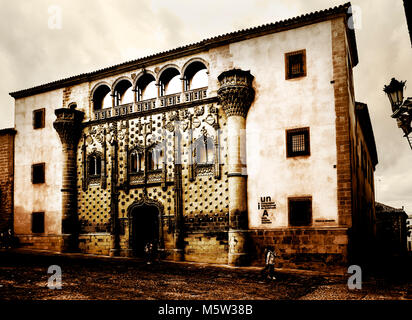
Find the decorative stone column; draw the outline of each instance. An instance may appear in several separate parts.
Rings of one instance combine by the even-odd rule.
[[[78,250],[78,231],[77,203],[76,180],[77,175],[76,166],[76,154],[77,146],[81,133],[81,123],[85,113],[74,109],[61,108],[55,110],[56,119],[53,124],[54,128],[58,133],[61,140],[64,158],[63,157],[62,192],[62,230],[63,240],[62,251],[74,251]]]
[[[246,152],[245,134],[246,122],[246,116],[254,97],[254,90],[252,86],[253,77],[249,71],[243,71],[239,69],[232,69],[219,75],[218,79],[221,87],[218,91],[219,102],[227,115],[228,151],[228,155],[229,209],[229,244],[228,263],[231,265],[244,265],[248,263],[247,241],[248,235],[247,189]]]

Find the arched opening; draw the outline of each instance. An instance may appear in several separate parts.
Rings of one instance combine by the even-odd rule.
[[[94,91],[93,96],[93,107],[94,111],[100,110],[104,108],[111,108],[112,106],[112,101],[110,93],[110,88],[106,85],[101,85]]]
[[[175,68],[169,68],[162,72],[159,82],[160,86],[160,96],[163,96],[177,93],[181,92],[181,87],[180,72]]]
[[[202,62],[198,61],[194,61],[187,67],[184,73],[184,89],[185,91],[197,89],[207,87],[208,85],[208,79],[207,68]]]
[[[138,173],[142,171],[143,171],[143,157],[142,153],[139,153],[139,152],[135,150],[131,153],[130,158],[130,172],[133,173]]]
[[[137,96],[137,101],[142,101],[155,98],[157,97],[157,89],[155,80],[154,76],[148,73],[147,73],[143,75],[137,80],[136,86]]]
[[[115,105],[116,106],[117,106],[129,103],[133,103],[134,100],[132,88],[132,84],[129,80],[125,79],[123,79],[117,83],[114,89]]]
[[[158,147],[154,147],[154,148],[148,151],[148,170],[151,171],[159,170],[163,168],[163,149]]]
[[[90,155],[88,159],[88,172],[89,176],[93,177],[102,175],[101,174],[101,158],[99,155],[93,154],[94,155]]]
[[[131,247],[135,256],[139,257],[143,257],[144,253],[144,248],[147,243],[151,242],[157,245],[159,244],[159,211],[157,207],[153,205],[148,205],[144,204],[144,205],[134,207],[131,212],[132,226],[131,235]]]
[[[213,140],[209,137],[205,138],[201,137],[203,138],[198,139],[196,143],[195,150],[195,158],[196,164],[201,165],[213,164],[214,162],[214,144]]]

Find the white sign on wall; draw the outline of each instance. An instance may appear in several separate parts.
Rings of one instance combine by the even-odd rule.
[[[274,220],[274,215],[276,207],[276,203],[272,200],[270,196],[262,196],[258,201],[258,209],[261,221],[261,224],[271,224]]]

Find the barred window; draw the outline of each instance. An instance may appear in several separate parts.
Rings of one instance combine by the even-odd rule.
[[[289,215],[289,226],[310,226],[312,223],[312,197],[294,197],[288,199]]]
[[[287,157],[291,157],[300,156],[310,155],[310,144],[309,127],[305,128],[293,129],[286,131],[287,153]]]
[[[285,67],[286,79],[291,79],[306,76],[306,50],[302,50],[298,51],[292,52],[285,54]]]
[[[32,233],[44,233],[44,212],[33,212],[32,215]]]

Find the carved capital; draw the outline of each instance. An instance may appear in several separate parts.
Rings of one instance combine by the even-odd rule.
[[[228,71],[221,73],[218,78],[220,86],[218,93],[219,102],[228,117],[230,116],[237,115],[246,118],[247,113],[254,98],[255,93],[252,87],[253,76],[251,75],[249,71],[245,71],[238,69],[233,69]]]
[[[58,133],[60,138],[63,145],[70,147],[77,145],[79,139],[81,134],[81,123],[84,117],[84,113],[80,111],[73,109],[61,108],[55,110],[56,119],[53,124],[54,128]]]

